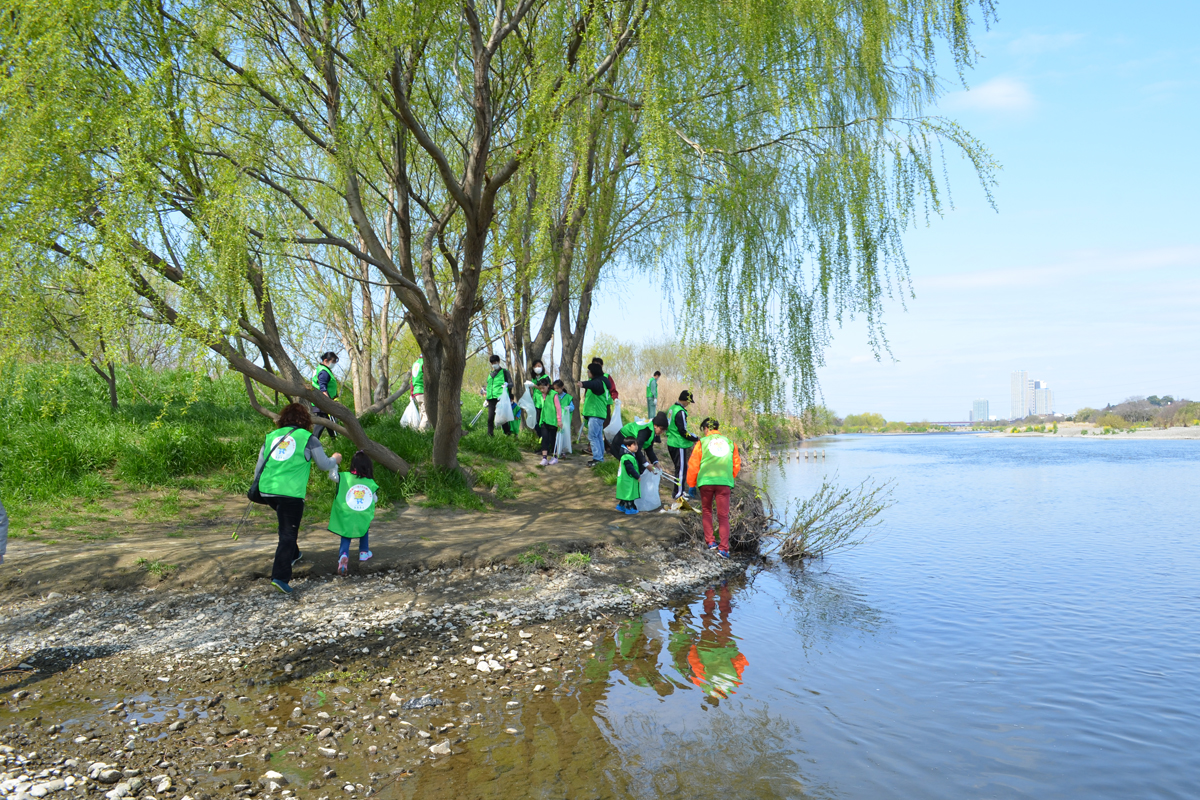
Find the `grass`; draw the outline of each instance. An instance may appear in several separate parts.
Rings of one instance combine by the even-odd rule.
[[[525,552],[521,554],[517,559],[519,566],[529,572],[548,568],[554,557],[550,551],[548,545],[542,543],[530,548]]]
[[[589,553],[574,552],[564,555],[563,564],[568,567],[577,568],[582,568],[591,564],[592,559]]]
[[[156,560],[152,561],[143,557],[136,560],[136,565],[142,568],[148,573],[157,577],[161,580],[167,578],[174,570],[178,569],[178,565],[169,564],[160,560]]]
[[[619,462],[611,459],[610,458],[592,468],[592,472],[600,477],[607,486],[615,486],[617,482],[617,478],[619,470]]]
[[[37,365],[7,365],[5,371],[8,389],[0,398],[0,489],[12,518],[14,536],[45,526],[57,530],[121,515],[154,523],[174,519],[202,503],[181,501],[180,489],[210,497],[244,494],[251,480],[256,454],[272,424],[249,407],[241,379],[230,372],[216,378],[184,371],[118,370],[119,409],[110,410],[106,387],[82,364],[45,362]],[[464,475],[431,467],[433,432],[406,429],[395,415],[373,415],[362,420],[368,435],[392,449],[414,467],[404,478],[379,468],[381,509],[418,500],[422,505],[480,510],[487,506]],[[502,499],[517,496],[509,465],[520,461],[522,449],[531,449],[534,434],[525,430],[520,437],[488,437],[482,424],[462,437],[460,452],[471,456],[476,478]],[[335,484],[313,469],[307,500],[306,518],[328,514],[335,496]],[[81,500],[92,508],[87,520],[68,519],[61,511],[66,499]],[[322,439],[326,452],[340,452],[346,464],[356,448],[343,436],[333,441]],[[462,396],[468,421],[483,403],[480,397],[467,393]],[[90,530],[78,538],[96,542],[119,534]],[[202,507],[194,515],[206,516]]]

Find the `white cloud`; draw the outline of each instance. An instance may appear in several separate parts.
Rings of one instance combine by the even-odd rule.
[[[1083,38],[1082,34],[1069,33],[1055,34],[1044,34],[1026,33],[1011,41],[1008,45],[1008,49],[1013,55],[1023,56],[1036,55],[1066,49]]]
[[[1035,99],[1032,92],[1024,82],[1014,78],[1000,76],[985,82],[969,90],[952,92],[942,99],[941,104],[945,109],[994,112],[1027,112],[1035,106]]]

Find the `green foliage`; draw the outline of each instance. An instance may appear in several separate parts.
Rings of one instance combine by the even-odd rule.
[[[611,486],[615,486],[617,481],[619,462],[613,459],[606,458],[605,461],[591,468],[591,472],[601,478],[606,485]]]
[[[174,570],[178,569],[178,565],[174,565],[160,560],[152,560],[142,557],[137,559],[136,566],[140,567],[148,573],[157,577],[161,580],[167,578]]]
[[[553,558],[553,554],[550,551],[548,545],[541,543],[530,548],[525,552],[518,556],[518,565],[525,570],[529,572],[548,568]]]
[[[1095,420],[1093,424],[1097,427],[1106,428],[1116,428],[1118,429],[1126,427],[1128,423],[1124,418],[1110,412],[1100,414]]]
[[[516,463],[522,459],[517,437],[504,435],[498,430],[495,436],[487,436],[486,428],[473,430],[461,438],[459,444],[461,450],[491,457],[497,459]]]
[[[886,419],[881,415],[874,413],[864,413],[855,415],[849,415],[843,419],[842,430],[847,433],[877,432],[885,430],[888,424]]]
[[[562,561],[565,566],[572,568],[584,568],[590,565],[592,560],[590,554],[578,552],[564,554]]]
[[[480,484],[492,490],[498,499],[515,499],[519,493],[515,485],[511,471],[507,468],[502,466],[496,466],[479,470],[475,475]]]

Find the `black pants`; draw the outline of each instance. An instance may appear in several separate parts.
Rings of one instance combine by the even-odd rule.
[[[329,431],[331,440],[336,438],[336,432],[319,424],[314,424],[315,437],[319,440],[322,433]],[[312,416],[316,418],[332,419],[330,415],[323,412],[314,406],[311,410]]]
[[[673,496],[676,500],[684,496],[685,491],[686,476],[692,447],[680,448],[668,446],[668,449],[673,467],[675,471],[678,482],[674,490]]]
[[[546,423],[542,423],[541,428],[541,433],[542,441],[541,448],[543,452],[554,456],[557,435],[558,431],[558,427]]]
[[[305,504],[304,499],[287,497],[270,498],[269,505],[276,510],[278,521],[278,542],[272,570],[272,580],[278,580],[286,583],[291,581],[292,573],[292,563],[300,554],[297,542],[299,528]]]
[[[490,399],[486,401],[488,406],[487,423],[488,436],[494,436],[496,411],[499,399]],[[514,435],[507,424],[502,424],[501,428],[505,435]]]

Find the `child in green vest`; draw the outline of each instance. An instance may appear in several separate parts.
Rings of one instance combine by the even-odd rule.
[[[642,470],[636,455],[638,451],[638,445],[635,439],[626,444],[619,463],[616,488],[617,505],[615,509],[628,515],[639,513],[634,502],[640,498],[640,478]]]
[[[351,539],[358,539],[359,562],[367,562],[373,555],[369,549],[368,535],[370,526],[374,518],[378,497],[378,485],[373,479],[373,463],[367,454],[360,450],[351,459],[350,472],[340,472],[337,495],[332,508],[328,529],[341,537],[338,570],[338,575],[347,575],[348,568]]]
[[[559,461],[554,454],[558,430],[564,423],[569,424],[570,419],[566,412],[566,396],[564,392],[565,386],[561,380],[556,380],[551,384],[548,378],[543,377],[539,383],[539,387],[542,393],[540,416],[542,441],[541,442],[542,457],[540,466],[556,465]]]

